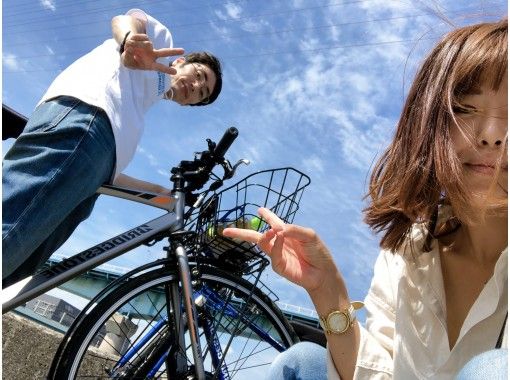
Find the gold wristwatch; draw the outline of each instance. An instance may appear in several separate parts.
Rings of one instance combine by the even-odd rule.
[[[356,318],[355,311],[363,307],[365,303],[358,301],[350,302],[350,306],[346,309],[342,310],[335,310],[331,312],[326,316],[319,316],[319,321],[320,325],[326,334],[342,334],[346,332],[353,324],[353,323]]]

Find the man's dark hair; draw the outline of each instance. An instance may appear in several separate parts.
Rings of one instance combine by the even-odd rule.
[[[222,88],[222,74],[221,63],[215,56],[210,53],[206,52],[196,52],[184,55],[185,60],[185,64],[192,63],[199,63],[208,66],[214,73],[216,77],[215,85],[209,97],[204,101],[198,102],[200,103],[190,104],[192,106],[202,106],[210,104],[214,102],[220,93]]]

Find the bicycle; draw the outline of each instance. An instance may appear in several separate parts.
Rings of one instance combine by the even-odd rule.
[[[299,340],[293,329],[274,302],[274,294],[261,283],[260,276],[269,263],[256,245],[225,238],[221,235],[221,228],[231,225],[246,227],[249,222],[255,230],[263,231],[269,226],[254,217],[259,206],[269,207],[286,222],[292,223],[305,187],[310,183],[309,177],[293,168],[272,169],[253,173],[235,184],[220,191],[224,181],[233,177],[238,167],[249,162],[240,159],[233,167],[224,156],[238,134],[237,128],[229,128],[217,145],[207,138],[208,149],[195,154],[194,161],[183,161],[171,170],[172,196],[163,196],[109,185],[101,186],[99,193],[137,202],[166,210],[164,215],[107,240],[43,270],[32,277],[4,290],[3,314],[35,297],[79,275],[143,244],[151,246],[167,238],[166,257],[136,268],[111,283],[92,299],[70,327],[58,349],[50,368],[48,379],[106,378],[117,379],[167,378],[172,379],[227,379],[246,376],[249,370],[270,363],[274,356]],[[223,168],[223,176],[216,175],[212,170],[218,165]],[[211,184],[205,191],[201,191],[211,180]],[[11,291],[17,294],[8,299]]]

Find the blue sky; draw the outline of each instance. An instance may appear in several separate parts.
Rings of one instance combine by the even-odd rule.
[[[222,94],[213,106],[187,108],[163,101],[152,108],[147,116],[145,133],[136,156],[124,173],[167,186],[170,168],[182,159],[191,159],[193,152],[205,149],[205,138],[217,139],[228,126],[236,126],[241,134],[229,153],[229,159],[248,158],[252,164],[239,170],[238,179],[256,170],[287,166],[295,167],[311,177],[312,183],[305,193],[295,222],[315,229],[330,248],[344,276],[352,299],[363,299],[369,286],[374,262],[378,254],[378,239],[362,222],[363,199],[371,166],[391,138],[406,93],[418,64],[437,39],[455,25],[498,19],[507,15],[507,2],[502,0],[459,1],[330,0],[256,1],[143,1],[3,0],[2,102],[28,116],[55,76],[70,63],[111,36],[110,18],[131,8],[141,8],[170,28],[176,47],[183,47],[186,51],[207,50],[220,57],[224,68],[224,85]],[[159,215],[160,211],[102,196],[93,214],[57,253],[70,255]],[[268,272],[262,277],[283,302],[306,307],[312,306],[305,292]],[[151,260],[162,255],[159,247],[143,247],[111,263],[128,267]],[[11,142],[3,142],[4,154]]]

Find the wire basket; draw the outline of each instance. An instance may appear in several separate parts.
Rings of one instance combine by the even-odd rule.
[[[263,256],[256,245],[236,239],[223,237],[221,233],[224,228],[229,227],[247,228],[261,232],[266,231],[270,227],[257,216],[257,211],[261,206],[269,209],[287,223],[292,223],[296,213],[299,209],[299,204],[305,187],[309,185],[310,178],[298,170],[291,168],[281,168],[261,171],[252,174],[235,184],[214,195],[201,207],[197,221],[197,229],[199,242],[201,243],[203,254],[212,259],[217,260],[216,265],[228,270],[238,273],[250,273],[254,262]]]

